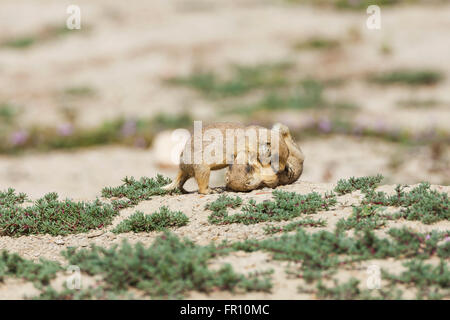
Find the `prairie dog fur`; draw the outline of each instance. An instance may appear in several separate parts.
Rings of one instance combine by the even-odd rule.
[[[286,164],[285,169],[277,172],[274,172],[270,167],[259,165],[234,165],[227,171],[225,180],[226,180],[227,189],[234,191],[250,191],[263,186],[273,188],[279,185],[283,185],[293,183],[301,176],[303,169],[304,156],[299,146],[296,144],[291,135],[288,127],[280,123],[276,123],[271,129],[280,133],[289,150],[289,153]],[[251,161],[255,162],[254,157]]]
[[[278,172],[279,185],[283,185],[290,184],[298,180],[301,175],[303,171],[303,165],[305,158],[303,153],[301,149],[291,136],[290,131],[288,127],[280,123],[276,123],[272,129],[280,132],[289,149],[289,155],[286,166],[285,170],[279,173]]]
[[[209,125],[202,128],[201,135],[191,135],[184,148],[180,156],[180,161],[178,174],[172,183],[164,187],[163,190],[173,190],[177,188],[184,192],[183,186],[189,178],[194,177],[198,185],[199,193],[204,194],[208,194],[212,192],[209,186],[210,170],[218,170],[237,163],[248,164],[257,171],[266,170],[261,168],[273,166],[273,159],[277,159],[278,164],[275,168],[273,176],[278,172],[284,171],[286,166],[289,150],[280,132],[257,126],[252,126],[246,127],[239,123],[222,122]],[[222,140],[211,139],[211,136],[218,137],[222,136]],[[276,146],[277,152],[271,152],[273,146]]]

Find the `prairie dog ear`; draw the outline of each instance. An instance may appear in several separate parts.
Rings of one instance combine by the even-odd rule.
[[[290,135],[290,131],[288,127],[285,125],[281,123],[275,123],[272,128],[272,130],[280,132],[280,134],[284,137],[288,135]]]
[[[247,162],[247,152],[243,151],[239,151],[236,156],[235,161],[236,164],[246,164]]]

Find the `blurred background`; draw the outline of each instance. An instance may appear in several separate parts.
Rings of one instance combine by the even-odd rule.
[[[412,0],[238,0],[134,0],[122,1],[100,0],[1,0],[0,5],[0,190],[12,187],[35,198],[54,191],[65,197],[90,199],[99,196],[102,188],[109,185],[118,185],[125,176],[153,176],[159,172],[174,178],[176,170],[170,163],[171,144],[170,131],[176,128],[192,128],[193,120],[212,121],[236,121],[267,126],[279,121],[289,126],[306,156],[303,181],[334,182],[341,178],[382,173],[389,184],[427,181],[448,186],[450,179],[450,0]],[[378,4],[381,9],[381,30],[369,30],[366,25],[368,4]],[[81,30],[68,30],[66,26],[68,5],[78,5],[81,10]],[[215,185],[223,185],[223,172],[215,172],[212,178]],[[186,189],[195,190],[196,186],[192,180]]]

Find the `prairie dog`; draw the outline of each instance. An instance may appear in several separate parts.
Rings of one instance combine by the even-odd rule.
[[[225,180],[226,180],[227,189],[234,191],[250,191],[265,186],[273,188],[279,185],[283,185],[293,183],[301,176],[303,169],[304,156],[299,146],[296,144],[291,135],[288,127],[280,123],[276,123],[271,129],[280,133],[289,150],[289,153],[286,164],[285,169],[277,172],[273,171],[270,167],[256,164],[254,163],[258,160],[254,157],[250,159],[249,164],[245,165],[234,165],[227,171]],[[251,161],[253,165],[249,165]]]
[[[241,124],[226,122],[214,123],[205,127],[201,128],[201,134],[196,134],[194,122],[194,133],[187,142],[180,156],[180,161],[178,174],[173,182],[162,189],[167,190],[173,190],[177,188],[184,192],[183,186],[189,178],[194,177],[198,185],[199,193],[204,194],[208,194],[212,192],[209,186],[210,171],[224,168],[231,164],[249,164],[257,170],[261,170],[261,167],[274,167],[273,172],[279,172],[284,171],[289,153],[289,149],[280,132],[257,126],[252,126],[246,127]],[[275,158],[278,165],[275,168],[273,164]],[[272,149],[277,150],[272,153]]]

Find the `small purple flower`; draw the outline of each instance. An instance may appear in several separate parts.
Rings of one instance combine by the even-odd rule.
[[[24,130],[14,132],[11,136],[10,139],[11,144],[15,146],[19,146],[25,144],[28,139],[29,135],[29,133],[28,132]]]
[[[448,236],[447,235],[444,239],[445,242],[449,242],[450,241],[450,237]]]
[[[319,130],[325,133],[327,133],[331,131],[332,124],[331,123],[329,119],[321,119],[318,124]]]
[[[374,128],[375,131],[379,133],[384,132],[386,129],[386,123],[382,120],[380,119],[376,121]]]
[[[429,234],[426,236],[426,240],[429,240],[431,237]]]
[[[58,131],[59,135],[64,136],[69,136],[73,134],[74,129],[72,124],[70,123],[64,123],[58,127]]]
[[[127,120],[123,125],[121,131],[122,135],[126,137],[127,137],[131,136],[135,134],[137,130],[137,124],[135,120]]]

